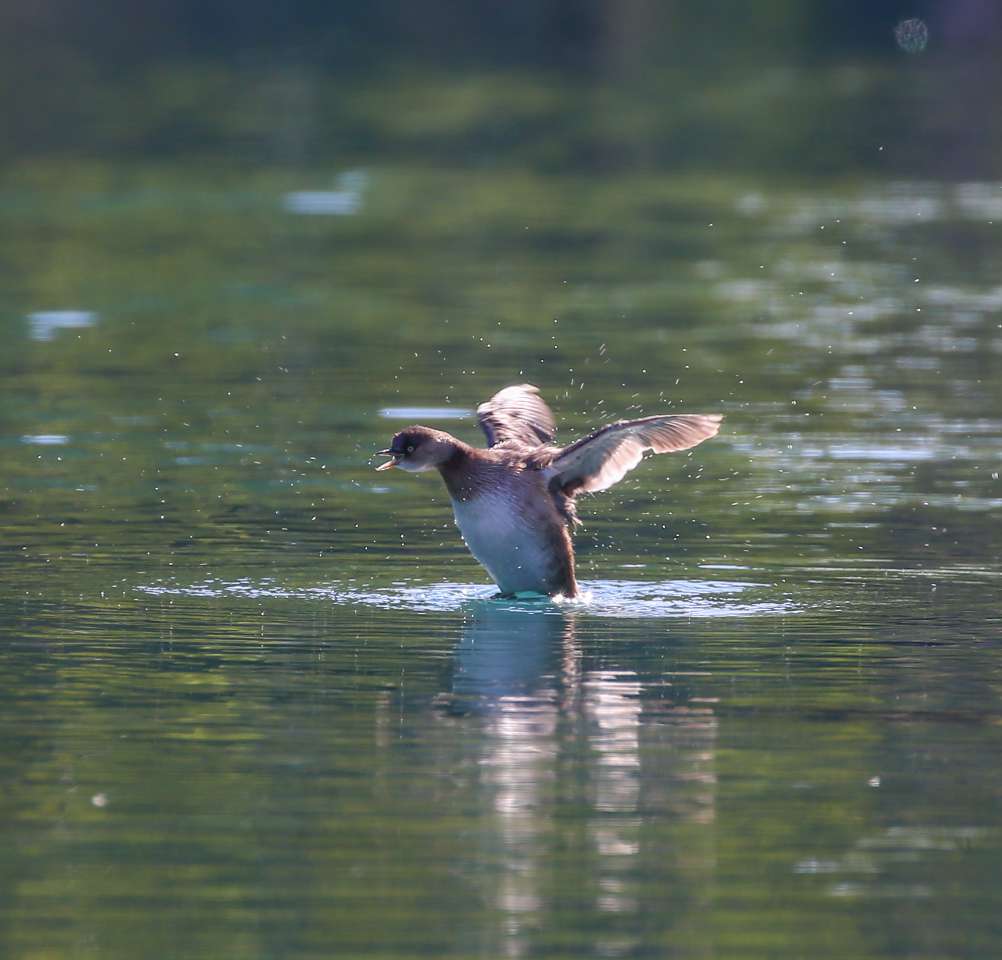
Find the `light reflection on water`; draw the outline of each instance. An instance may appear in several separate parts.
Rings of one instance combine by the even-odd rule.
[[[560,768],[587,754],[587,777],[574,789],[575,821],[580,824],[593,863],[589,901],[578,906],[588,912],[617,915],[639,924],[647,906],[637,881],[641,860],[661,856],[643,825],[653,810],[702,834],[695,844],[703,852],[686,858],[669,857],[659,868],[679,872],[689,886],[701,892],[709,882],[716,789],[714,755],[718,724],[710,708],[650,704],[640,677],[633,670],[588,666],[577,638],[580,611],[563,609],[557,616],[527,616],[524,611],[496,604],[478,604],[466,621],[454,659],[451,689],[438,705],[452,716],[472,712],[483,723],[476,764],[495,816],[490,831],[480,839],[485,851],[504,850],[498,873],[487,886],[493,890],[499,918],[496,935],[505,956],[525,956],[532,950],[529,939],[539,913],[555,906],[563,894],[546,885],[561,805],[554,803]],[[615,937],[599,936],[600,953],[616,955],[636,948],[640,938],[625,931]]]
[[[287,194],[283,200],[283,206],[289,213],[321,216],[326,215],[344,216],[356,214],[361,207],[361,198],[355,191],[298,191]]]
[[[28,315],[29,332],[32,339],[43,342],[53,340],[59,331],[65,330],[89,328],[97,322],[97,314],[91,311],[77,310],[50,310],[34,312]]]
[[[40,434],[38,435],[26,435],[21,438],[21,442],[28,445],[51,446],[60,446],[68,444],[70,439],[68,436],[59,434]]]
[[[473,411],[468,409],[448,407],[426,407],[409,406],[384,408],[379,411],[379,415],[385,419],[402,420],[417,422],[426,419],[453,419],[466,420],[472,417]]]
[[[303,599],[385,609],[424,611],[462,611],[474,605],[517,612],[523,615],[557,616],[564,609],[602,617],[641,618],[784,616],[796,613],[800,608],[791,599],[755,599],[754,594],[765,591],[761,584],[724,581],[672,581],[652,582],[612,580],[581,582],[582,596],[573,600],[540,598],[498,599],[496,588],[460,583],[441,583],[430,585],[396,584],[378,589],[346,584],[327,584],[310,587],[288,587],[271,580],[216,581],[212,579],[189,585],[160,583],[138,586],[137,590],[153,596],[223,597]],[[753,596],[747,600],[738,599],[749,593]]]
[[[351,216],[359,213],[363,210],[364,192],[368,183],[368,176],[363,170],[355,170],[340,174],[336,179],[334,189],[290,191],[283,196],[282,204],[285,211],[293,214],[315,216]]]

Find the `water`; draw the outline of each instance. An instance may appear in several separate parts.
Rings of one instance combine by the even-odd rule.
[[[159,59],[149,70],[110,49],[145,101],[141,124],[122,82],[79,66],[116,31],[69,36],[70,48],[22,45],[51,65],[26,103],[61,120],[43,131],[27,108],[9,113],[0,196],[0,612],[0,952],[9,957],[504,957],[981,958],[999,953],[1002,816],[1000,621],[1002,451],[1002,174],[979,139],[945,153],[931,130],[949,114],[947,27],[930,19],[924,49],[907,55],[876,16],[862,61],[832,40],[774,38],[776,63],[757,65],[740,32],[711,27],[718,49],[684,72],[664,65],[633,27],[620,40],[638,59],[530,61],[512,68],[473,66],[439,37],[445,67],[371,48],[381,72],[235,57],[194,45],[202,70],[131,23]],[[725,413],[721,435],[689,453],[647,461],[612,491],[582,500],[577,546],[581,601],[502,600],[461,545],[438,477],[373,471],[392,433],[415,420],[479,442],[472,410],[499,387],[527,379],[542,388],[566,441],[615,418],[674,411]],[[515,48],[469,27],[468,41],[496,66]],[[44,85],[72,77],[101,124]],[[803,68],[790,53],[814,45],[829,60]]]

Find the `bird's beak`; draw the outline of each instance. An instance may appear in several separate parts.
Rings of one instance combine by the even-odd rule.
[[[392,450],[388,449],[376,452],[380,455],[387,455],[394,458],[374,468],[378,471],[384,471],[396,467],[398,461]]]

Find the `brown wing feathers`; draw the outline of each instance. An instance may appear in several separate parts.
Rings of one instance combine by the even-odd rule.
[[[554,417],[535,386],[524,384],[505,388],[478,407],[477,415],[490,447],[512,442],[533,448],[529,460],[538,468],[546,470],[551,490],[561,503],[567,498],[567,515],[573,516],[573,504],[569,501],[576,493],[601,491],[615,484],[641,461],[645,452],[665,453],[686,450],[717,434],[722,417],[718,415],[676,415],[654,416],[611,424],[562,449],[551,446],[556,430]]]
[[[489,448],[507,441],[515,441],[533,447],[552,442],[556,432],[555,420],[547,404],[542,400],[536,387],[528,383],[505,388],[480,405],[477,410],[478,419],[487,439]]]
[[[717,434],[722,417],[718,415],[674,415],[650,417],[611,424],[555,453],[548,466],[555,483],[567,494],[601,491],[615,484],[640,462],[647,449],[657,453],[675,452],[688,449]]]

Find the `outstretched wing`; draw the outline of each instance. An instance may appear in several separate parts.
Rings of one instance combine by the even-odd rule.
[[[515,440],[533,447],[552,442],[556,431],[555,422],[551,411],[539,395],[538,389],[534,385],[524,384],[505,388],[480,405],[477,410],[478,420],[486,435],[489,448],[509,440]]]
[[[568,495],[605,490],[619,481],[640,462],[647,450],[662,453],[686,450],[717,434],[722,417],[715,414],[656,416],[611,424],[561,450],[546,467],[559,489]]]

